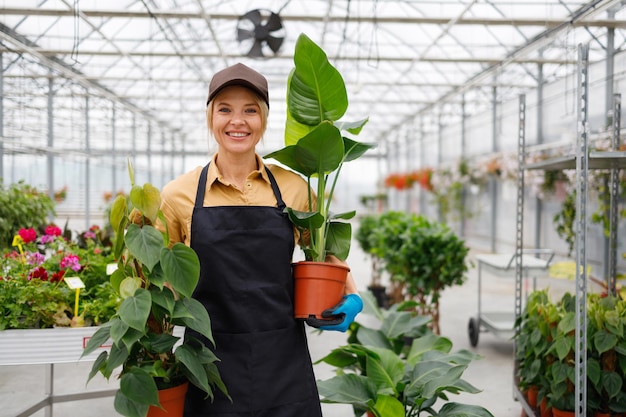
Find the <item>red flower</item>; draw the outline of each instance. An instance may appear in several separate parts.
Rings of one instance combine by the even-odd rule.
[[[48,272],[42,267],[37,267],[30,272],[29,276],[29,280],[32,279],[36,278],[45,281],[47,281],[49,277],[48,276]]]
[[[27,229],[23,228],[18,231],[19,235],[25,243],[27,243],[35,241],[37,237],[37,234],[34,228],[29,228]]]
[[[50,279],[50,282],[59,282],[63,279],[65,272],[65,270],[60,270],[62,271],[56,272],[54,273]]]
[[[62,232],[60,228],[54,225],[48,225],[45,230],[45,234],[51,236],[61,236]]]

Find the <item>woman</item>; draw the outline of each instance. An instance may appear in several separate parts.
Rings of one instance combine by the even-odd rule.
[[[266,130],[269,105],[267,81],[261,74],[242,64],[236,64],[215,74],[210,83],[207,104],[207,125],[218,146],[209,164],[182,175],[164,187],[162,209],[165,216],[171,241],[189,244],[200,257],[201,277],[193,296],[204,304],[210,314],[220,373],[233,402],[217,391],[213,401],[204,397],[201,391],[191,386],[186,398],[185,417],[214,416],[320,417],[321,410],[303,323],[293,319],[293,287],[291,268],[294,244],[300,237],[284,212],[286,205],[302,211],[307,210],[308,189],[305,180],[296,174],[276,166],[265,166],[255,148]],[[348,276],[344,301],[330,312],[332,324],[315,322],[309,324],[322,329],[345,331],[362,307],[353,278]],[[200,337],[188,331],[185,337]]]

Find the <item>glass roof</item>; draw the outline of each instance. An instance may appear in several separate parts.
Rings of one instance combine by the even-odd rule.
[[[500,101],[536,87],[538,64],[543,64],[543,78],[547,81],[575,71],[577,44],[590,43],[590,61],[606,59],[607,27],[615,27],[615,50],[626,46],[626,5],[621,1],[508,0],[401,0],[279,0],[4,0],[0,2],[0,41],[2,50],[5,142],[9,148],[38,143],[46,147],[46,113],[52,101],[56,136],[53,147],[78,150],[77,142],[89,131],[91,150],[108,149],[112,140],[128,141],[123,131],[142,137],[159,132],[155,149],[179,147],[186,152],[206,154],[207,138],[204,111],[209,80],[215,71],[240,61],[264,73],[270,84],[270,120],[262,154],[282,146],[285,106],[285,84],[293,63],[294,43],[303,32],[324,49],[346,81],[350,103],[346,120],[370,119],[359,140],[382,143],[392,139],[421,115],[454,118],[460,117],[462,100],[467,115],[491,107],[494,86]],[[269,36],[269,40],[255,46],[254,36]]]

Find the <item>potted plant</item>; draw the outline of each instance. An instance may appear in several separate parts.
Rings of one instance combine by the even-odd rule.
[[[316,267],[336,269],[340,266],[326,262],[330,254],[344,261],[349,253],[351,238],[351,225],[343,220],[350,220],[357,212],[333,213],[330,209],[336,184],[343,164],[361,157],[371,146],[342,136],[342,130],[357,135],[366,123],[367,119],[354,123],[338,122],[347,110],[348,102],[346,88],[341,74],[332,66],[323,50],[305,35],[301,34],[296,43],[294,57],[295,66],[289,76],[287,90],[287,115],[285,133],[285,147],[269,154],[264,158],[272,158],[306,177],[311,190],[316,179],[316,195],[309,193],[309,211],[303,212],[287,208],[290,219],[307,238],[303,248],[306,261],[294,264],[296,310],[302,298],[298,296],[304,283],[299,276],[300,269],[310,271]],[[325,308],[331,307],[338,302],[343,294],[343,286],[339,283],[339,291]],[[338,278],[344,280],[348,270],[344,267]],[[311,300],[318,298],[318,294],[304,299]]]
[[[547,405],[547,380],[545,375],[547,366],[553,362],[553,355],[547,353],[553,339],[552,332],[554,321],[558,322],[559,318],[556,308],[550,301],[547,289],[533,291],[528,297],[523,313],[517,320],[515,327],[517,331],[515,335],[515,362],[517,383],[521,392],[525,394],[527,402],[531,407],[536,409],[543,404],[544,410]]]
[[[422,415],[450,416],[469,415],[480,417],[493,416],[483,407],[447,401],[448,395],[462,392],[475,393],[480,391],[461,378],[468,364],[478,356],[466,350],[450,353],[452,345],[449,339],[433,334],[426,326],[429,319],[404,309],[415,302],[392,306],[387,310],[379,310],[371,293],[363,293],[365,312],[376,316],[380,324],[379,328],[371,328],[359,323],[351,328],[349,344],[335,349],[318,361],[336,367],[336,377],[323,381],[318,381],[318,386],[323,402],[351,404],[357,416],[366,412],[377,417],[416,417]],[[439,407],[439,399],[446,403]]]
[[[365,254],[370,257],[371,265],[371,281],[367,289],[375,296],[379,307],[388,308],[388,303],[387,288],[381,283],[382,275],[382,261],[376,254],[374,242],[375,236],[375,231],[379,223],[379,215],[365,215],[360,218],[359,223],[359,227],[355,235],[355,239]]]
[[[91,353],[110,340],[110,351],[103,351],[93,364],[89,379],[99,372],[108,379],[119,366],[120,387],[115,396],[115,410],[126,417],[145,417],[149,411],[164,408],[158,392],[170,392],[171,388],[182,386],[182,400],[189,381],[212,397],[215,387],[228,395],[215,363],[218,359],[211,350],[198,340],[191,338],[183,340],[174,334],[175,326],[192,328],[213,343],[210,318],[205,307],[191,296],[199,279],[199,261],[194,251],[180,242],[170,247],[168,235],[153,226],[159,220],[165,224],[159,208],[161,201],[159,190],[149,184],[135,186],[133,170],[129,163],[129,171],[132,188],[128,199],[122,195],[118,196],[112,206],[110,222],[117,232],[113,250],[119,266],[111,277],[112,284],[123,299],[115,315],[95,333],[86,346],[83,355]],[[175,416],[173,409],[167,408],[168,416]]]
[[[379,216],[379,226],[374,230],[375,253],[383,260],[385,269],[389,272],[392,284],[392,288],[390,292],[392,304],[411,299],[417,301],[418,313],[433,317],[431,325],[435,333],[439,333],[439,299],[445,287],[463,284],[470,263],[466,260],[469,250],[462,239],[455,235],[451,229],[443,223],[431,221],[424,217],[409,213],[392,211]]]
[[[588,346],[587,369],[588,391],[588,407],[594,416],[614,416],[626,412],[626,338],[623,333],[626,328],[626,302],[619,297],[596,294],[588,294],[588,328],[587,337],[589,341]]]

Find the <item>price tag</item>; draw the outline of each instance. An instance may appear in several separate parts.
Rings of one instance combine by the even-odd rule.
[[[80,277],[64,277],[64,280],[70,289],[76,289],[85,288],[85,284],[83,282]]]

